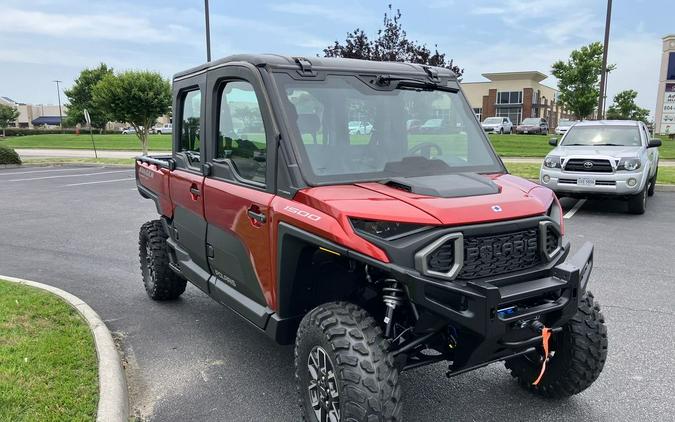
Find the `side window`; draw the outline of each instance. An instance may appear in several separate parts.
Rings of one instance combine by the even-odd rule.
[[[216,158],[225,159],[230,159],[239,175],[244,178],[259,183],[264,183],[266,178],[266,155],[267,141],[263,119],[256,94],[251,84],[244,81],[233,81],[227,83],[222,90],[220,99],[218,135],[216,150]]]
[[[182,109],[180,133],[180,140],[179,151],[185,154],[190,165],[194,166],[198,166],[200,162],[200,131],[201,109],[201,94],[199,90],[195,90],[183,93],[182,104]]]

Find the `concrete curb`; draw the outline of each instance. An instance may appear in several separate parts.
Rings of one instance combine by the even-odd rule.
[[[88,305],[76,296],[55,287],[33,281],[0,275],[0,279],[41,289],[56,295],[63,299],[78,311],[87,322],[93,335],[98,358],[99,388],[99,398],[96,422],[127,422],[129,413],[128,396],[125,374],[121,364],[121,361],[110,332],[97,313]]]

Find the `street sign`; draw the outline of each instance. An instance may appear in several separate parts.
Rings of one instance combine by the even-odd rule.
[[[84,109],[83,111],[85,120],[87,123],[87,125],[91,126],[91,119],[89,113],[87,109]]]
[[[663,108],[661,118],[661,133],[669,135],[675,132],[675,83],[666,83],[665,89],[664,96]]]

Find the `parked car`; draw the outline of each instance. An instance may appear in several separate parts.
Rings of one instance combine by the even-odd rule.
[[[449,124],[447,120],[448,119],[438,118],[437,118],[427,120],[418,128],[418,132],[421,133],[435,134],[444,133],[449,133]]]
[[[516,133],[521,134],[537,134],[546,135],[549,129],[547,120],[543,118],[525,118],[516,128]]]
[[[564,119],[560,119],[557,126],[556,127],[554,132],[558,135],[564,135],[570,127],[576,123],[577,122],[576,120]]]
[[[166,124],[160,125],[154,127],[150,129],[150,133],[159,134],[171,134],[172,132],[172,126],[171,122]]]
[[[121,129],[121,134],[125,135],[130,134],[135,134],[136,132],[135,128],[133,127],[126,127]]]
[[[406,121],[406,130],[411,133],[414,133],[419,131],[419,129],[423,123],[421,120],[417,119],[410,119]]]
[[[509,117],[488,117],[483,121],[481,125],[483,129],[486,133],[497,133],[502,134],[506,133],[511,134],[513,129],[513,125]]]
[[[188,136],[176,139],[170,156],[139,156],[136,160],[136,183],[141,196],[154,200],[159,217],[140,226],[139,253],[144,290],[152,300],[177,299],[185,290],[188,281],[281,344],[295,344],[295,379],[304,421],[401,421],[403,397],[399,372],[443,362],[450,377],[502,360],[524,389],[549,398],[569,397],[588,388],[602,372],[607,352],[607,334],[600,308],[589,289],[593,246],[588,242],[573,252],[563,233],[563,211],[552,190],[509,174],[477,122],[454,74],[449,69],[404,63],[239,54],[176,74],[173,84],[174,93],[198,91],[204,78],[216,85],[248,86],[248,103],[260,110],[267,134],[241,152],[242,140],[214,134],[232,134],[228,96],[215,89],[202,89],[200,103],[185,107],[187,95],[176,95],[177,128],[198,116],[210,135],[196,142]],[[405,113],[441,112],[471,140],[468,154],[457,147],[451,132],[436,134],[449,125],[442,119],[430,119],[422,126],[435,135],[385,132],[376,145],[349,142],[345,132],[350,104],[344,98],[366,97],[384,128],[396,128]],[[314,98],[332,121],[322,127],[324,143],[307,143],[291,99],[299,92]],[[373,75],[371,85],[360,82],[363,74]],[[440,152],[432,158],[425,150]],[[258,104],[256,92],[265,94]]]
[[[368,135],[372,132],[373,126],[371,123],[362,121],[349,121],[348,124],[349,135]]]
[[[549,142],[557,147],[546,156],[541,168],[540,177],[541,183],[555,191],[559,196],[606,196],[625,199],[628,203],[629,212],[637,214],[644,213],[648,197],[654,195],[658,169],[660,139],[652,139],[645,124],[637,121],[604,121],[582,121],[571,127],[558,143],[554,137]]]

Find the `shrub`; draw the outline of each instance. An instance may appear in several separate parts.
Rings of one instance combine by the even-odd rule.
[[[12,164],[16,164],[20,165],[22,163],[20,158],[14,149],[1,145],[0,146],[0,165]]]
[[[47,134],[59,134],[63,133],[68,134],[75,134],[77,129],[73,128],[64,128],[63,130],[58,128],[52,129],[44,129],[36,128],[32,129],[28,128],[6,128],[6,137],[15,136],[40,135]],[[102,131],[98,129],[94,129],[94,133],[106,133],[106,131]],[[80,129],[80,133],[88,133],[88,129]]]

